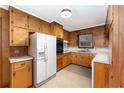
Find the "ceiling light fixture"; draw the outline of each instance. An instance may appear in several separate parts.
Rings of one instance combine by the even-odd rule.
[[[73,15],[72,14],[71,10],[67,9],[63,9],[60,14],[61,17],[64,18],[69,18]]]

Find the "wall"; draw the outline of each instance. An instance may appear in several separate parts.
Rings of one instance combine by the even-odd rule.
[[[9,28],[9,21],[7,20],[9,20],[8,16],[9,18],[8,11],[6,10],[0,9],[0,15],[2,19],[2,23],[1,28],[2,26],[1,31],[1,39],[0,37],[1,41],[0,44],[1,42],[1,61],[2,69],[1,67],[2,73],[1,71],[2,75],[0,76],[2,81],[1,84],[2,82],[2,87],[7,86],[9,82],[9,64],[8,60],[9,54],[9,42],[8,44],[9,38],[9,31],[8,33],[9,29],[8,26]]]
[[[28,55],[28,47],[19,46],[17,47],[10,47],[9,52],[10,50],[10,55],[8,55],[12,57],[15,56],[24,56]]]
[[[94,27],[86,29],[85,29],[74,31],[69,34],[69,41],[71,46],[78,46],[78,35],[82,34],[93,33],[93,43],[95,47],[101,47],[108,46],[108,38],[106,37],[104,31],[105,33],[105,27],[103,26],[96,26],[98,27]]]
[[[2,76],[1,78],[2,74],[2,37],[1,39],[2,35],[2,18],[0,16],[0,88],[2,85]]]

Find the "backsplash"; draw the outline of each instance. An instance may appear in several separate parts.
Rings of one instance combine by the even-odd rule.
[[[20,46],[16,47],[10,47],[10,57],[17,56],[23,56],[28,55],[28,47]]]
[[[108,53],[109,49],[109,47],[100,47],[88,48],[78,48],[78,46],[69,46],[68,49],[68,51],[70,51],[74,52],[87,49],[91,51],[92,52],[97,53],[104,52]]]

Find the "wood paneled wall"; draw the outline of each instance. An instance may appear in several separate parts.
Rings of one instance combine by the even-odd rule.
[[[108,46],[108,39],[105,35],[105,29],[104,24],[103,26],[99,26],[86,29],[79,30],[71,32],[69,35],[69,39],[70,45],[75,46],[79,45],[78,44],[78,35],[82,34],[93,33],[93,42],[95,47],[99,47]]]
[[[9,21],[8,23],[9,19],[9,15],[7,14],[9,14],[7,10],[1,9],[0,10],[0,15],[2,19],[2,26],[1,33],[2,31],[1,36],[1,41],[2,39],[1,45],[2,51],[1,49],[2,55],[1,61],[2,69],[2,76],[1,74],[2,82],[2,87],[7,86],[9,82],[9,64],[8,60],[9,54],[9,30],[8,32],[9,28]]]
[[[2,18],[0,16],[0,87],[2,87]]]
[[[28,47],[25,47],[20,46],[16,47],[10,47],[10,57],[17,56],[24,56],[28,55]]]

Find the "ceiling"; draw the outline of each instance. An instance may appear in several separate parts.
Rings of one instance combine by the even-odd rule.
[[[63,24],[64,29],[70,31],[74,31],[76,30],[88,28],[101,25],[104,25],[105,23],[106,18],[107,14],[107,10],[108,6],[104,5],[77,5],[79,6],[75,5],[66,6],[60,5],[34,5],[36,6],[30,5],[16,5],[12,7],[15,7],[26,12],[38,17],[48,22],[56,21],[57,22],[61,24],[62,26]],[[60,15],[61,10],[65,8],[67,8],[71,10],[72,12],[72,17],[67,19],[62,18]],[[2,7],[7,9],[9,7],[7,6],[2,6]]]

